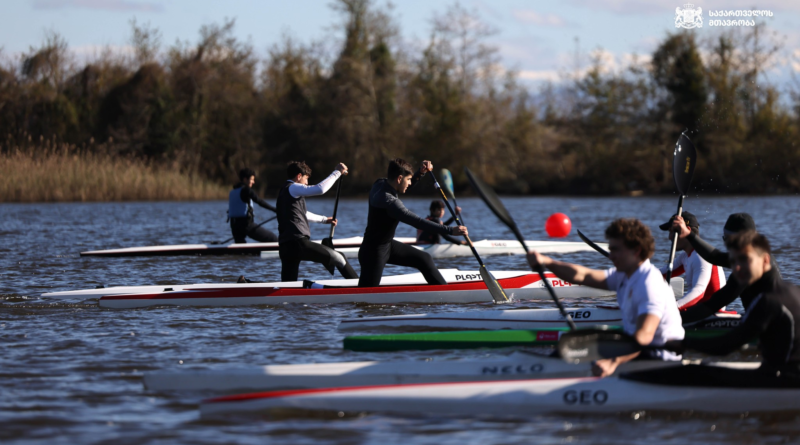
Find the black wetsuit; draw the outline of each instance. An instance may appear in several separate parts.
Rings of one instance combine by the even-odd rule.
[[[726,284],[709,298],[681,312],[683,323],[695,322],[709,317],[725,306],[733,302],[737,297],[741,297],[742,305],[747,308],[759,292],[751,286],[742,286],[734,276],[730,275],[727,280]],[[706,261],[714,265],[730,269],[730,260],[727,252],[716,249],[693,231],[687,238],[697,253]],[[773,255],[770,254],[772,269],[780,278],[780,271]]]
[[[358,256],[361,267],[361,275],[358,287],[373,287],[379,285],[386,263],[415,268],[421,272],[429,284],[447,284],[428,253],[393,240],[398,223],[402,222],[424,231],[429,231],[445,235],[453,235],[451,228],[419,217],[407,209],[399,198],[396,190],[389,183],[386,178],[375,181],[371,190],[369,200],[368,222]],[[412,187],[422,176],[419,172],[412,177]]]
[[[417,232],[417,244],[438,244],[442,243],[442,239],[454,244],[462,244],[462,240],[446,234],[440,234],[436,232],[418,229]],[[448,226],[456,219],[452,217],[443,223],[439,217],[427,216],[425,219],[432,222],[446,226]]]
[[[279,255],[282,263],[281,276],[281,281],[297,281],[300,261],[309,261],[323,264],[326,268],[336,266],[344,278],[351,279],[358,278],[357,274],[346,260],[339,260],[344,262],[344,266],[336,265],[336,259],[341,258],[340,254],[325,246],[310,241],[310,230],[308,224],[306,202],[303,196],[295,198],[289,191],[292,181],[287,181],[278,194],[277,207],[279,230]]]
[[[677,346],[717,356],[729,354],[754,339],[758,339],[762,360],[761,366],[755,370],[745,370],[711,366],[693,365],[627,374],[625,378],[653,383],[698,386],[750,388],[800,388],[800,289],[783,281],[775,268],[747,288],[755,291],[755,296],[746,308],[746,312],[738,326],[725,335],[706,338],[691,338],[667,343],[667,349],[673,349]]]
[[[240,198],[244,203],[248,203],[248,207],[247,216],[230,218],[230,224],[235,243],[246,243],[246,237],[249,237],[258,242],[278,242],[278,237],[276,234],[262,226],[258,227],[254,220],[253,207],[249,204],[251,201],[268,210],[278,212],[274,206],[259,198],[255,191],[242,183],[234,185],[233,189],[241,188]]]

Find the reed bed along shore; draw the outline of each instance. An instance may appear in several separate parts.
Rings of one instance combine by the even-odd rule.
[[[0,202],[48,202],[103,201],[178,200],[200,200],[223,199],[227,196],[227,189],[220,185],[171,168],[155,165],[139,159],[96,152],[65,144],[49,144],[45,142],[40,147],[4,147],[0,152]]]

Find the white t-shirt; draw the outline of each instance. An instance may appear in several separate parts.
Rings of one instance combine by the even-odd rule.
[[[670,340],[683,340],[685,333],[680,316],[671,287],[666,283],[659,269],[652,265],[649,260],[645,260],[633,274],[629,277],[613,268],[609,269],[605,272],[608,288],[616,292],[618,303],[622,313],[623,332],[633,336],[636,331],[637,321],[640,316],[646,314],[651,314],[660,318],[660,322],[653,339],[651,345],[659,346]],[[651,356],[666,360],[680,360],[681,356],[664,350],[652,353]]]
[[[683,297],[678,300],[677,303],[679,310],[686,309],[696,304],[709,298],[722,287],[726,284],[726,280],[722,268],[711,264],[701,258],[700,255],[693,251],[688,254],[683,250],[677,253],[673,262],[673,277],[683,274],[687,290]],[[662,274],[668,273],[668,267],[664,265],[661,269]]]

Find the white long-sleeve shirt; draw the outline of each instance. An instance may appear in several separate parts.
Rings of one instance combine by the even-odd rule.
[[[684,310],[708,298],[725,285],[726,281],[725,277],[721,268],[711,264],[701,258],[700,255],[693,251],[688,254],[683,250],[677,253],[673,262],[673,277],[679,276],[683,274],[687,290],[682,298],[677,301],[679,309]],[[668,272],[668,267],[664,265],[660,270],[664,276]]]
[[[334,170],[329,176],[319,183],[313,186],[304,184],[294,183],[289,186],[288,190],[291,196],[295,198],[311,196],[319,196],[329,191],[341,174],[338,170]],[[322,223],[327,223],[327,217],[307,211],[306,216],[309,222]]]

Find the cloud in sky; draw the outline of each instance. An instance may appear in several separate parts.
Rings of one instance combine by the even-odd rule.
[[[555,14],[544,14],[538,13],[532,10],[516,10],[512,12],[514,16],[518,21],[529,24],[544,26],[561,27],[567,26],[570,24],[561,17]]]
[[[50,9],[79,8],[110,11],[116,11],[127,12],[131,11],[150,12],[161,12],[165,9],[162,4],[154,2],[148,2],[125,0],[34,0],[33,5],[34,9]]]
[[[691,3],[706,10],[720,10],[753,9],[779,11],[800,11],[800,3],[796,0],[704,0],[651,0],[647,1],[635,0],[569,0],[570,3],[576,6],[597,10],[613,12],[619,14],[661,14],[674,12],[676,7],[681,6],[686,3]]]

